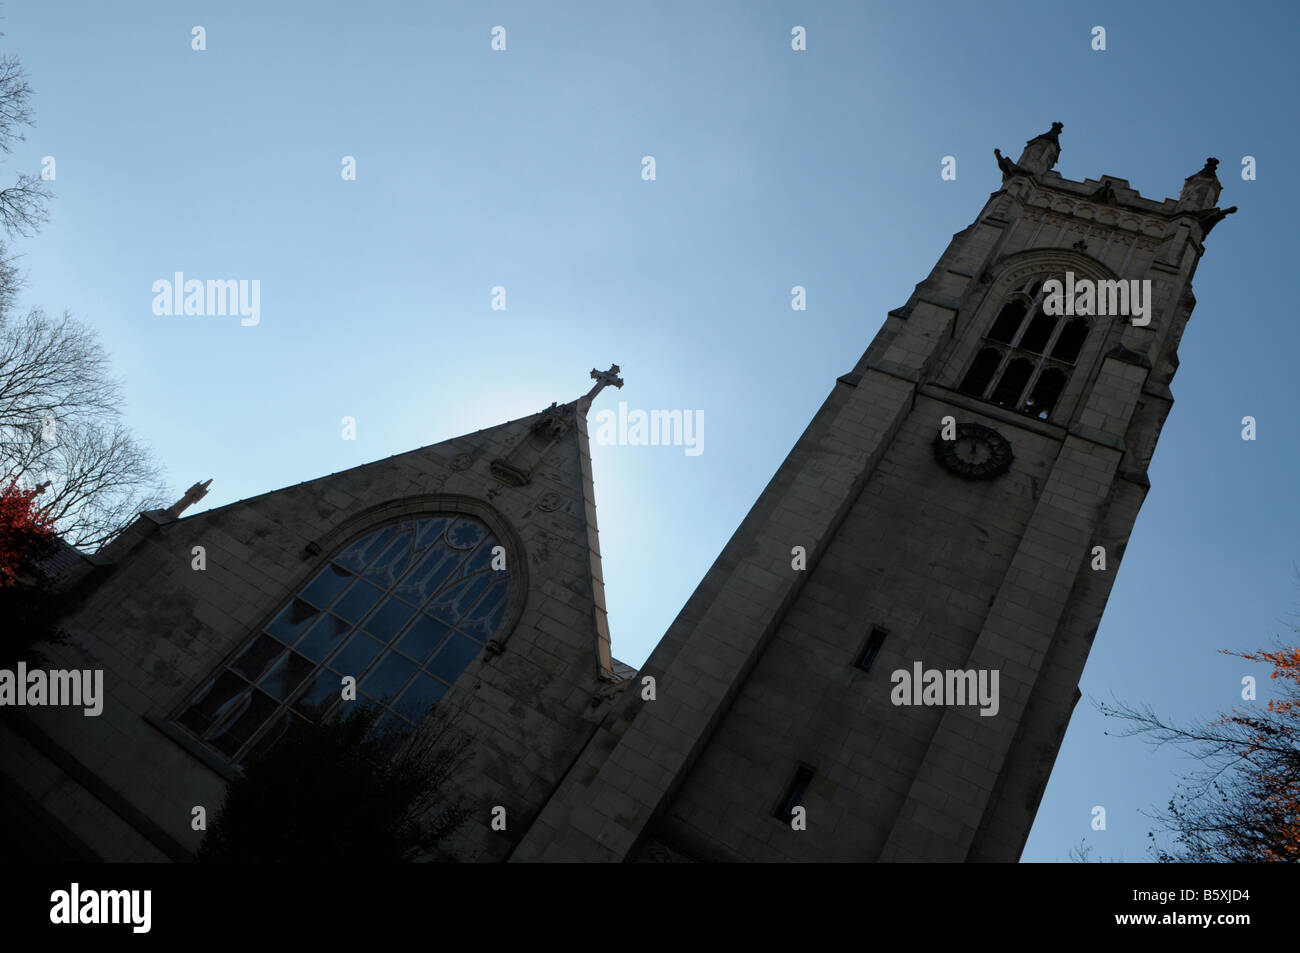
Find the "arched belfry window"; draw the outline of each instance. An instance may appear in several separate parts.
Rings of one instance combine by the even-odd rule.
[[[1039,276],[1010,292],[990,325],[982,345],[958,388],[962,392],[1042,420],[1049,419],[1061,396],[1089,332],[1088,322],[1084,318],[1047,315],[1043,309],[1042,285],[1047,276]]]
[[[239,763],[277,741],[294,721],[315,721],[330,716],[342,703],[343,676],[356,678],[357,700],[382,705],[383,713],[375,726],[409,734],[497,633],[505,615],[510,582],[507,569],[493,569],[494,557],[505,552],[488,526],[474,518],[460,515],[419,517],[375,528],[335,553],[195,695],[176,718],[183,727],[231,762]]]

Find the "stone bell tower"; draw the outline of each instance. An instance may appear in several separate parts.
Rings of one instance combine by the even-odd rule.
[[[956,234],[930,274],[888,319],[856,365],[844,375],[636,678],[614,701],[567,775],[515,848],[513,859],[662,860],[1014,861],[1019,857],[1078,695],[1078,682],[1148,483],[1146,471],[1172,400],[1178,344],[1195,302],[1191,285],[1208,233],[1222,217],[1214,159],[1185,181],[1179,200],[1143,198],[1120,177],[1072,181],[1055,172],[1062,124],[1056,122],[1013,161],[994,150],[1003,179],[970,226]]]

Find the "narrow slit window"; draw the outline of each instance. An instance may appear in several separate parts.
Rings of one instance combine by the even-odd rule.
[[[793,817],[795,808],[804,805],[805,796],[814,774],[814,770],[809,766],[800,764],[781,802],[773,813],[774,817],[784,822],[789,823]]]
[[[870,635],[856,663],[856,667],[864,671],[870,671],[872,666],[880,651],[887,634],[884,630],[877,627],[873,627]]]

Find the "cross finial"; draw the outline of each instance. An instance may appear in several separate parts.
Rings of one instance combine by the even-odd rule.
[[[590,372],[590,377],[597,382],[585,396],[586,400],[591,401],[606,385],[612,385],[621,389],[624,383],[623,379],[619,376],[620,368],[617,364],[612,364],[608,371],[600,371],[594,368]]]

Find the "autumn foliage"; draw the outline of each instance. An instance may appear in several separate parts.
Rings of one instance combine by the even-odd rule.
[[[1233,727],[1245,733],[1245,743],[1240,750],[1242,782],[1239,788],[1240,802],[1235,811],[1241,825],[1230,837],[1243,860],[1300,862],[1300,647],[1283,647],[1276,650],[1247,653],[1224,652],[1250,661],[1273,664],[1274,668],[1270,678],[1281,683],[1280,696],[1269,701],[1263,712],[1235,712],[1220,719],[1220,724]]]
[[[0,587],[12,586],[34,571],[38,562],[53,552],[56,546],[54,532],[49,516],[35,502],[41,489],[20,489],[16,478],[12,478],[0,491]]]
[[[1300,862],[1300,647],[1279,643],[1275,649],[1247,653],[1224,650],[1222,654],[1273,666],[1271,678],[1277,684],[1276,697],[1265,705],[1254,701],[1254,690],[1243,692],[1244,705],[1203,726],[1178,727],[1161,720],[1150,708],[1136,709],[1122,705],[1100,705],[1101,711],[1129,722],[1133,726],[1122,734],[1145,734],[1156,744],[1171,743],[1189,750],[1199,764],[1157,819],[1174,840],[1169,848],[1157,846],[1151,833],[1154,858],[1163,862]]]

